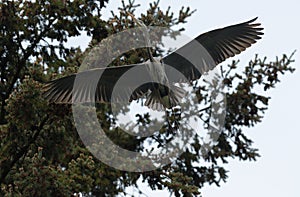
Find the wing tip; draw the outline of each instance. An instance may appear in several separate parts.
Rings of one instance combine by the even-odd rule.
[[[248,23],[252,23],[258,19],[258,16],[257,16],[252,19],[248,21]]]
[[[257,22],[258,16],[244,23],[245,24],[249,25],[250,26],[255,30],[257,35],[264,35],[263,29],[264,31],[264,29],[261,25],[261,23],[256,23],[258,22],[254,23],[256,20]],[[262,37],[258,38],[256,39],[262,39],[260,38]]]

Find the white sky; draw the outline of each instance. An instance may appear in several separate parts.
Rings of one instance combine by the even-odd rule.
[[[247,135],[254,141],[254,146],[258,148],[261,155],[257,162],[247,162],[232,160],[225,167],[230,171],[228,180],[219,187],[206,185],[201,192],[204,197],[216,197],[223,196],[240,197],[266,196],[279,197],[285,196],[292,197],[300,197],[299,179],[300,175],[300,163],[299,152],[300,126],[298,125],[300,108],[300,93],[299,89],[300,75],[298,63],[299,59],[300,31],[300,0],[271,1],[255,0],[249,1],[233,0],[219,1],[213,0],[207,1],[191,0],[187,1],[173,0],[161,0],[161,8],[166,8],[170,5],[172,10],[176,11],[183,6],[189,6],[197,11],[188,19],[188,23],[184,26],[186,30],[185,34],[192,38],[202,33],[212,29],[249,20],[257,16],[265,29],[263,39],[240,55],[236,56],[235,59],[241,59],[241,63],[246,63],[257,53],[262,57],[267,56],[269,60],[274,60],[277,55],[280,56],[284,53],[291,54],[296,48],[298,51],[295,56],[296,62],[292,65],[298,69],[292,74],[288,73],[281,78],[281,83],[273,90],[268,95],[272,97],[267,112],[264,117],[263,122],[246,131]],[[149,196],[166,196],[167,192],[162,191],[154,192],[144,186],[143,191]],[[109,14],[109,10],[115,10],[121,1],[115,0],[110,0],[107,11],[105,15]],[[142,4],[145,9],[150,1],[135,1]],[[87,46],[86,40],[77,40],[83,46]],[[137,11],[143,11],[143,8]]]

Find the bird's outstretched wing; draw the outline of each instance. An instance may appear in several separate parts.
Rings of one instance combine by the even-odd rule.
[[[112,67],[89,70],[48,82],[43,88],[45,97],[49,102],[62,103],[87,102],[111,102],[111,97],[115,88],[116,83],[121,82],[120,77],[126,77],[125,83],[118,83],[118,89],[114,97],[114,101],[119,102],[126,102],[137,99],[156,86],[152,83],[141,83],[144,81],[150,81],[152,80],[146,65],[147,63],[122,66]],[[218,64],[226,59],[240,53],[257,41],[263,33],[259,23],[254,23],[256,18],[249,21],[220,29],[215,30],[202,34],[187,44],[167,56],[163,58],[163,62],[168,65],[166,68],[166,73],[170,82],[177,82],[186,81],[184,78],[190,81],[195,80],[200,78],[202,73],[212,69]],[[131,75],[126,76],[127,72],[132,69],[136,69],[133,76]],[[134,86],[137,84],[144,84],[138,87]],[[74,87],[74,81],[76,85]]]
[[[211,31],[200,35],[190,42],[163,58],[163,62],[168,65],[178,70],[184,75],[186,79],[192,81],[200,78],[203,73],[213,69],[217,65],[222,62],[226,59],[240,53],[260,39],[263,34],[262,30],[263,30],[260,23],[255,23],[256,18],[252,19],[252,20],[242,23]],[[172,75],[172,71],[167,67],[166,72],[168,76]],[[173,78],[173,82],[177,82],[184,80],[174,77]]]
[[[114,102],[127,102],[130,100],[135,100],[139,98],[153,86],[149,83],[141,83],[144,81],[151,81],[151,77],[145,65],[146,63],[114,67],[112,67],[88,70],[88,71],[81,72],[47,82],[43,87],[43,95],[49,102],[62,103],[66,103],[97,102],[111,102],[111,96],[113,93],[114,88],[117,82],[119,81],[118,88],[114,93]],[[124,80],[120,79],[125,73],[129,73],[128,79]],[[140,73],[130,77],[130,73],[134,73],[136,70]],[[135,88],[136,84],[142,84],[144,85]],[[135,71],[127,72],[131,69],[135,69]]]

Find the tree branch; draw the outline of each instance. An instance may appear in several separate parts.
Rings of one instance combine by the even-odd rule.
[[[3,183],[6,177],[12,168],[19,160],[22,156],[26,155],[28,151],[30,146],[35,142],[44,126],[49,118],[47,114],[45,118],[38,127],[33,127],[35,131],[35,132],[32,137],[29,141],[27,145],[23,146],[18,153],[16,153],[14,158],[12,160],[8,165],[2,165],[7,169],[2,170],[0,178],[0,183]]]

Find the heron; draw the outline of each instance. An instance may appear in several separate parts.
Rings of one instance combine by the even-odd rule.
[[[110,103],[112,92],[117,81],[120,77],[132,68],[146,68],[151,75],[149,76],[158,83],[147,83],[140,86],[133,91],[130,85],[122,87],[124,96],[120,95],[117,101],[130,102],[146,96],[145,105],[152,109],[159,111],[169,109],[180,104],[181,99],[183,98],[185,93],[183,89],[173,84],[184,81],[181,76],[170,77],[173,71],[163,65],[168,65],[181,73],[185,80],[192,82],[199,79],[203,73],[201,69],[195,67],[195,65],[179,54],[188,54],[193,59],[199,62],[207,62],[203,67],[205,72],[214,68],[219,64],[229,58],[241,53],[262,38],[263,30],[260,23],[255,22],[257,17],[248,21],[233,25],[217,29],[201,34],[186,44],[169,54],[159,59],[152,56],[150,47],[147,47],[147,51],[149,60],[145,63],[94,69],[53,80],[46,83],[43,87],[44,95],[47,100],[52,103],[71,104],[74,102],[74,95],[76,101],[81,103],[93,101],[103,103]],[[102,72],[101,78],[97,83],[96,91],[93,98],[89,98],[89,76],[96,72]],[[143,22],[137,19],[131,14],[129,14],[138,26],[145,28],[144,35],[146,41],[149,42],[149,36],[146,29],[147,27]],[[73,89],[75,79],[78,75],[86,79],[83,83],[82,88]],[[195,49],[195,42],[201,45],[208,55],[207,57]]]

